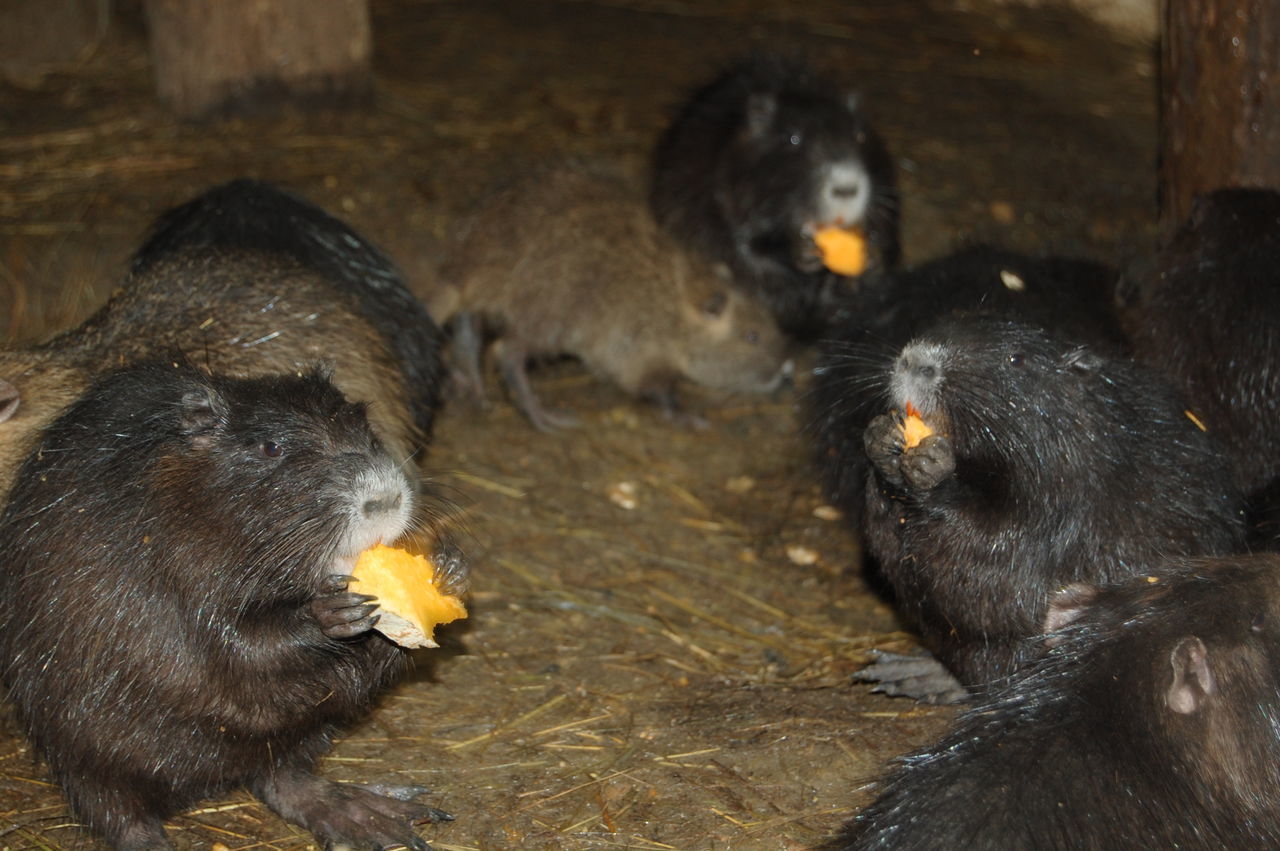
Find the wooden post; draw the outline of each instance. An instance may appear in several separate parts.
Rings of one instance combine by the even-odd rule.
[[[288,102],[345,104],[366,99],[371,91],[371,30],[367,0],[145,0],[158,96],[170,109],[186,118],[202,118],[221,113],[251,111]]]
[[[1162,42],[1161,231],[1167,236],[1187,217],[1195,195],[1227,185],[1280,187],[1280,0],[1167,0],[1165,30]]]

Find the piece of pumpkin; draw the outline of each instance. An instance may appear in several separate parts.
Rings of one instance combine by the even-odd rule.
[[[925,438],[933,434],[934,430],[927,425],[920,416],[918,409],[908,402],[906,406],[906,414],[902,426],[904,438],[904,449],[911,449],[915,447]]]
[[[861,274],[867,267],[867,252],[866,239],[859,230],[830,226],[818,229],[814,235],[814,241],[822,256],[824,266],[836,274],[852,276]]]
[[[352,590],[377,597],[379,621],[374,628],[399,645],[410,648],[438,646],[433,638],[434,626],[467,617],[467,612],[462,602],[455,596],[442,593],[436,585],[436,568],[426,557],[383,545],[379,545],[360,553],[352,573],[354,586]]]

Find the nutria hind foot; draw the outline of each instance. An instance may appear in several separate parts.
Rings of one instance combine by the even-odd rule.
[[[364,786],[329,781],[304,771],[281,769],[252,783],[254,793],[261,801],[283,818],[312,832],[326,849],[352,848],[379,849],[403,846],[414,851],[430,851],[430,845],[415,833],[412,825],[419,822],[435,823],[452,820],[452,815],[413,800],[429,790],[415,786]]]
[[[926,704],[940,705],[963,703],[969,699],[969,693],[950,671],[935,657],[929,654],[898,654],[874,649],[873,663],[854,673],[853,677],[856,681],[874,683],[872,691],[895,697],[909,697]]]

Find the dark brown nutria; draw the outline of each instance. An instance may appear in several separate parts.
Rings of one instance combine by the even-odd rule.
[[[767,303],[785,332],[805,341],[819,337],[847,303],[846,294],[876,287],[878,273],[898,264],[897,199],[892,159],[860,108],[857,97],[798,60],[760,54],[738,63],[692,94],[658,142],[653,156],[650,201],[657,220],[682,244],[730,266],[736,284]],[[857,277],[842,277],[825,269],[813,237],[818,228],[834,225],[861,228],[868,242],[869,271]]]
[[[1209,427],[1227,449],[1240,486],[1249,494],[1273,483],[1280,474],[1280,194],[1269,189],[1222,189],[1197,199],[1189,218],[1158,257],[1154,273],[1147,280],[1133,313],[1136,356],[1173,376]]]
[[[768,392],[779,386],[788,372],[787,343],[762,305],[730,289],[710,265],[690,256],[657,229],[645,207],[623,181],[596,167],[574,163],[537,173],[496,194],[469,223],[444,268],[443,278],[454,287],[449,303],[432,304],[434,314],[453,328],[453,345],[463,386],[482,396],[481,349],[485,333],[495,333],[502,374],[516,403],[538,429],[548,430],[574,422],[572,416],[543,409],[529,384],[525,366],[534,357],[570,354],[629,393],[658,403],[668,415],[677,412],[676,385],[682,378],[712,389],[734,392]]]
[[[1013,320],[977,314],[948,317],[913,339],[882,375],[878,389],[886,412],[872,421],[863,438],[873,473],[867,480],[866,545],[894,593],[897,605],[962,686],[979,687],[1011,672],[1027,661],[1025,639],[1039,631],[1051,593],[1071,582],[1111,583],[1147,570],[1162,558],[1181,555],[1220,555],[1243,551],[1245,532],[1242,501],[1220,448],[1189,416],[1181,396],[1159,376],[1125,358],[1108,357],[1087,346]],[[910,405],[935,433],[906,449],[901,423]]]
[[[362,404],[352,404],[320,373],[244,379],[217,377],[179,362],[141,362],[100,377],[48,427],[18,473],[0,528],[0,672],[26,732],[48,761],[76,816],[119,849],[168,849],[162,819],[242,784],[283,817],[311,830],[325,846],[427,848],[408,823],[448,816],[409,799],[425,791],[414,787],[377,791],[320,779],[311,770],[338,730],[360,718],[402,668],[407,653],[373,632],[372,597],[346,591],[355,555],[379,541],[393,542],[411,527],[415,489],[370,428]],[[462,591],[466,570],[456,558],[447,558],[449,591]]]
[[[1280,632],[1280,557],[1258,555],[1179,561],[1111,588],[1072,586],[1058,593],[1048,607],[1049,651],[980,704],[962,714],[940,742],[901,758],[881,786],[878,799],[848,824],[827,851],[958,849],[1001,851],[1008,849],[1211,849],[1280,847]]]
[[[132,270],[110,301],[86,322],[41,344],[0,352],[0,376],[11,389],[9,403],[0,402],[0,495],[7,490],[12,476],[38,432],[102,370],[173,349],[215,372],[244,376],[296,373],[323,359],[333,368],[333,381],[350,399],[369,403],[369,417],[380,438],[399,459],[419,454],[430,434],[441,386],[440,331],[405,286],[392,263],[350,228],[309,203],[263,182],[240,180],[217,187],[163,215],[133,260]]]

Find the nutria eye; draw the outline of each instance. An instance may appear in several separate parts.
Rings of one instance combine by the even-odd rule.
[[[1024,363],[1024,356],[1020,353],[1009,355],[1008,360],[1009,364],[1015,367],[1021,367]]]
[[[1252,632],[1262,632],[1265,624],[1265,613],[1259,612],[1254,618],[1251,625]]]
[[[757,332],[753,330],[748,331],[744,334],[744,338],[749,344],[754,344],[758,342],[759,336]]]
[[[801,144],[802,140],[801,134],[797,133],[792,133],[789,138],[789,143],[793,146],[797,146]]]
[[[285,449],[280,445],[271,441],[264,441],[260,447],[262,455],[269,458],[277,458],[283,455]]]

